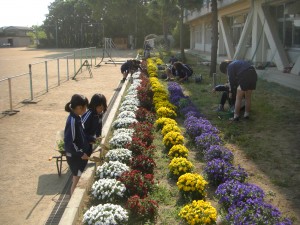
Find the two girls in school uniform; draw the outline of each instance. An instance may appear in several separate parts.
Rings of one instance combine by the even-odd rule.
[[[71,188],[71,194],[72,194],[79,180],[79,179],[87,164],[89,157],[92,153],[92,144],[101,133],[102,125],[102,113],[106,111],[107,108],[105,96],[100,94],[96,94],[92,97],[90,105],[87,98],[82,95],[74,94],[71,99],[71,101],[67,103],[64,110],[70,113],[67,119],[64,134],[64,147],[66,154],[67,162],[72,173],[73,177],[73,182]],[[90,108],[86,111],[87,107]]]

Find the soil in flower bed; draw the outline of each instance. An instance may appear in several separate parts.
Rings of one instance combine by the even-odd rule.
[[[204,80],[200,85],[191,81],[183,85],[185,92],[197,106],[200,110],[221,132],[227,144],[226,146],[234,152],[235,163],[240,165],[247,170],[250,176],[248,182],[256,184],[264,190],[270,203],[279,208],[283,215],[287,216],[294,220],[294,224],[300,224],[300,153],[299,149],[300,143],[299,135],[300,123],[300,92],[272,83],[259,79],[257,85],[256,91],[253,92],[252,101],[251,116],[249,121],[242,120],[237,123],[230,124],[227,117],[221,117],[214,111],[217,107],[220,100],[221,94],[212,94],[212,79],[208,74],[209,68],[204,66],[197,65],[194,57],[188,56],[188,63],[192,65],[196,74],[202,74]],[[226,83],[227,76],[221,75],[219,84]]]

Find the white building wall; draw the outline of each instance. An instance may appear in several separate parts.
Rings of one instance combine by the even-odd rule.
[[[264,64],[268,62],[274,62],[279,70],[283,70],[291,62],[295,62],[300,56],[300,48],[288,48],[284,47],[282,42],[279,37],[277,26],[277,22],[269,12],[268,7],[278,4],[291,2],[293,0],[275,0],[271,1],[261,0],[218,0],[219,14],[219,44],[218,55],[227,55],[230,59],[234,58],[250,60],[258,64]],[[206,4],[201,11],[195,11],[188,13],[185,21],[194,29],[193,39],[191,47],[197,50],[205,52],[210,52],[211,50],[210,22],[211,12],[209,5]],[[245,19],[241,25],[235,25],[235,29],[231,23],[240,22],[234,20],[243,20],[243,14]],[[196,30],[201,27],[201,39],[199,39]],[[263,5],[267,2],[268,6],[264,9]],[[233,34],[240,35],[237,37],[232,37]],[[238,43],[236,43],[236,38],[238,38]],[[232,33],[233,29],[237,30]],[[296,71],[297,75],[300,71]]]

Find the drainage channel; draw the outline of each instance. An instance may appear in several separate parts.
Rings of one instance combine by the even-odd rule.
[[[46,225],[58,225],[68,203],[70,199],[69,191],[72,183],[72,176],[70,173],[70,175],[65,186],[56,203],[45,224]],[[111,110],[120,91],[122,87],[123,83],[120,83],[116,89],[114,94],[108,106],[107,111],[104,115],[103,118],[103,124],[105,123]]]

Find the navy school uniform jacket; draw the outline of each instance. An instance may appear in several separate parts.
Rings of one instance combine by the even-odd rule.
[[[64,133],[64,146],[66,153],[67,156],[77,156],[82,157],[84,153],[88,153],[89,149],[89,146],[88,141],[83,129],[81,118],[77,115],[72,112],[68,116],[67,120]]]
[[[192,75],[192,71],[190,71],[190,70],[186,64],[183,64],[183,66],[181,70],[177,70],[177,75],[178,73],[179,78],[186,78]]]
[[[102,131],[102,115],[96,114],[98,113],[94,110],[89,109],[82,117],[82,125],[83,123],[84,130],[89,142],[94,142],[96,138],[100,136]]]

